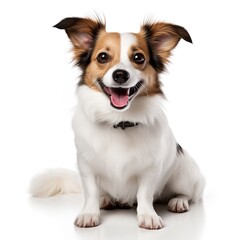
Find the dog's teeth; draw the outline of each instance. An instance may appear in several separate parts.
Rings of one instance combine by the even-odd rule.
[[[128,96],[130,92],[130,88],[128,88],[127,92]]]

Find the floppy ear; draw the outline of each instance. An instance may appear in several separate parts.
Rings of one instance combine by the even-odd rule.
[[[144,24],[141,28],[141,31],[146,39],[148,43],[150,54],[156,54],[155,59],[158,56],[163,63],[166,63],[171,53],[171,50],[175,48],[181,38],[188,42],[192,43],[192,40],[189,34],[186,29],[180,26],[162,22],[158,22],[154,23],[148,23]]]
[[[55,27],[59,29],[64,29],[66,32],[72,43],[74,47],[75,60],[77,60],[78,61],[81,56],[85,54],[89,54],[94,46],[96,39],[98,35],[101,30],[105,30],[105,24],[100,21],[100,19],[93,20],[88,18],[77,18],[73,17],[75,18],[66,18],[64,19],[54,26]]]

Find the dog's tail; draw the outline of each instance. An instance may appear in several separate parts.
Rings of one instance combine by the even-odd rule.
[[[64,169],[51,169],[39,174],[34,177],[33,178],[31,182],[29,191],[32,196],[37,197],[48,197],[56,195],[65,194],[76,193],[80,193],[81,191],[81,182],[79,174],[73,171]]]

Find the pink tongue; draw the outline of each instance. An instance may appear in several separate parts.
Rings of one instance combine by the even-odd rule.
[[[124,107],[128,104],[129,97],[126,93],[126,95],[120,95],[116,93],[113,90],[111,93],[111,101],[114,106],[119,108]]]

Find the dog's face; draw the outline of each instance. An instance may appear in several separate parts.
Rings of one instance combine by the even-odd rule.
[[[105,24],[98,20],[94,20],[86,18],[66,18],[54,26],[65,30],[73,45],[74,59],[83,71],[82,78],[79,85],[85,84],[94,90],[99,91],[107,97],[112,107],[117,110],[125,110],[130,107],[131,102],[138,96],[158,94],[163,94],[158,76],[164,69],[172,50],[177,44],[181,38],[189,42],[192,42],[189,34],[184,28],[176,25],[161,22],[151,23],[147,23],[142,26],[139,33],[108,33],[105,29]]]

